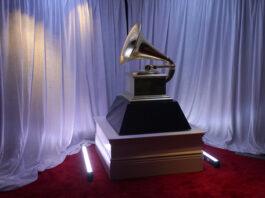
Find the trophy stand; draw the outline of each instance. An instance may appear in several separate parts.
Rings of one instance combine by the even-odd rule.
[[[120,135],[128,135],[148,133],[159,133],[166,132],[190,130],[191,128],[182,111],[178,103],[168,96],[166,94],[166,79],[167,75],[163,74],[138,75],[137,72],[127,73],[127,85],[125,93],[121,96],[117,96],[106,117],[108,121],[115,131]]]
[[[171,59],[153,47],[142,35],[140,25],[135,24],[127,37],[121,53],[120,61],[121,65],[130,60],[139,59],[152,59],[166,62],[170,65],[146,65],[145,71],[126,73],[126,90],[121,96],[117,96],[110,109],[106,117],[96,117],[96,138],[95,136],[96,149],[108,175],[112,180],[121,179],[178,173],[195,172],[203,170],[202,145],[202,136],[205,132],[200,129],[196,128],[190,126],[178,103],[166,95],[166,83],[174,76],[175,66]],[[157,73],[156,68],[169,68],[168,75]]]

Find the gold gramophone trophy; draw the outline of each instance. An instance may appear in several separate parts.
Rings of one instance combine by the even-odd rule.
[[[173,77],[175,70],[175,64],[170,58],[159,51],[155,48],[146,40],[141,32],[141,28],[140,24],[135,24],[130,31],[123,46],[120,57],[120,64],[122,65],[131,60],[140,59],[149,59],[163,61],[168,63],[168,65],[145,65],[145,71],[141,71],[129,73],[126,73],[126,90],[121,96],[117,96],[106,117],[108,121],[117,133],[123,135],[168,132],[189,130],[191,128],[184,115],[178,103],[168,96],[166,94],[166,83]],[[155,70],[159,68],[169,68],[168,75],[159,73],[159,72]]]

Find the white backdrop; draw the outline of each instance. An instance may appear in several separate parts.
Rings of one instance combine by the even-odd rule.
[[[12,1],[2,0],[0,6],[0,43],[1,113],[0,158],[0,190],[12,189],[35,180],[38,172],[57,165],[62,162],[67,154],[78,152],[82,143],[88,144],[94,140],[95,128],[93,115],[105,115],[107,107],[106,93],[106,82],[103,52],[99,6],[98,1],[82,0],[66,1],[40,0],[30,1],[26,0]]]
[[[168,83],[168,94],[179,102],[190,123],[207,130],[206,134],[203,139],[205,143],[218,147],[235,151],[259,154],[265,153],[265,45],[265,2],[261,0],[250,1],[246,0],[176,0],[160,1],[152,0],[147,1],[135,0],[128,0],[129,16],[129,27],[139,21],[142,25],[143,33],[150,42],[158,49],[166,54],[176,62],[176,72],[174,78]],[[143,66],[147,61],[140,61]]]
[[[125,0],[31,0],[1,0],[0,9],[0,116],[1,121],[0,148],[0,190],[9,190],[26,184],[35,180],[39,171],[55,166],[63,161],[66,155],[78,152],[82,143],[89,144],[94,140],[95,128],[94,115],[105,115],[115,96],[122,93],[125,87],[124,72],[142,68],[147,61],[132,61],[124,67],[119,67],[119,56],[126,34]],[[168,85],[168,94],[179,102],[189,121],[193,124],[207,130],[204,141],[214,146],[242,152],[265,153],[265,71],[264,59],[265,45],[265,15],[265,1],[225,0],[221,1],[215,0],[147,0],[128,0],[128,25],[130,29],[136,21],[142,23],[143,33],[155,47],[172,58],[177,66],[175,75]]]

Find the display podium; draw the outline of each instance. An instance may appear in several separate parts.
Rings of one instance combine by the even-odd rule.
[[[179,104],[170,97],[166,95],[166,84],[173,77],[176,67],[173,61],[169,57],[158,50],[147,41],[141,32],[141,28],[140,24],[135,24],[130,31],[123,46],[120,57],[120,66],[129,61],[137,59],[147,59],[163,61],[163,65],[146,65],[144,71],[131,72],[126,74],[127,83],[125,92],[121,95],[117,96],[110,108],[106,117],[96,117],[96,135],[95,139],[97,151],[109,177],[114,180],[119,179],[143,177],[157,175],[192,172],[202,171],[203,167],[202,146],[202,137],[204,131],[190,126]],[[161,73],[156,69],[168,69],[168,75]]]
[[[200,129],[192,127],[192,129],[187,131],[168,132],[148,134],[124,135],[119,135],[108,122],[105,117],[96,117],[96,136],[95,138],[96,150],[110,179],[114,180],[130,178],[135,178],[159,175],[173,174],[178,173],[197,172],[203,170],[202,145],[202,136],[205,132]]]

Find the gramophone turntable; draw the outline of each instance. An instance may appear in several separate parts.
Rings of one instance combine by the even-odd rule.
[[[162,61],[168,63],[167,65],[146,65],[144,71],[138,71],[126,74],[126,91],[121,96],[117,96],[110,109],[106,117],[108,121],[115,131],[120,135],[124,135],[150,133],[156,133],[176,131],[182,131],[191,129],[191,128],[184,115],[178,103],[168,96],[166,94],[166,83],[173,77],[175,70],[175,64],[169,57],[159,51],[147,41],[141,32],[141,28],[140,24],[135,24],[130,31],[123,46],[120,57],[120,64],[122,65],[129,61],[137,59],[148,59]],[[168,68],[168,74],[162,74],[157,71],[158,68]]]

